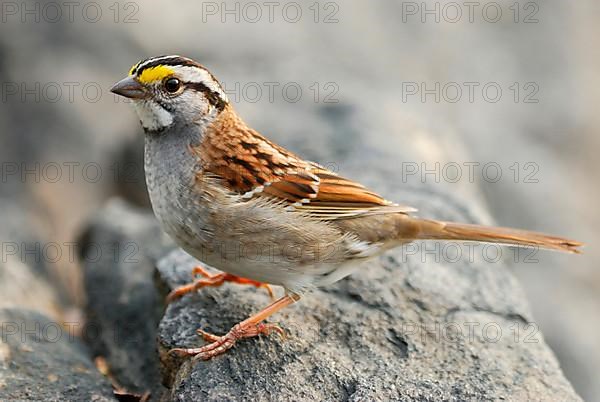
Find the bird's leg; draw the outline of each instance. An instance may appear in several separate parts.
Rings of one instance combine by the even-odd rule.
[[[225,280],[226,273],[211,274],[206,271],[200,266],[196,266],[192,271],[192,276],[202,275],[203,279],[198,279],[193,282],[177,287],[170,292],[167,297],[167,302],[169,303],[183,296],[188,293],[194,292],[203,287],[210,286],[221,286]]]
[[[222,336],[217,336],[198,329],[198,333],[203,336],[203,338],[211,343],[199,348],[175,348],[169,352],[183,356],[194,356],[194,359],[208,360],[215,356],[223,353],[232,347],[239,340],[245,338],[254,337],[262,334],[267,335],[276,332],[282,336],[286,335],[278,325],[265,323],[263,321],[273,314],[287,306],[299,300],[300,296],[296,295],[286,295],[271,304],[256,314],[237,324],[226,334]]]
[[[271,298],[274,302],[275,298],[274,293],[272,288],[269,284],[237,276],[230,274],[226,274],[224,281],[229,282],[254,286],[258,288],[265,288]]]
[[[192,271],[192,276],[200,276],[204,277],[193,282],[178,287],[170,292],[167,298],[167,302],[169,303],[179,298],[188,293],[194,292],[203,287],[209,286],[216,287],[220,286],[225,282],[229,282],[252,285],[259,288],[265,288],[273,301],[274,299],[274,294],[270,285],[249,279],[240,277],[226,273],[222,273],[212,274],[206,271],[202,266],[198,265]]]

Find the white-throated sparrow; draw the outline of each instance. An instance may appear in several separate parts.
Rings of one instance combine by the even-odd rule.
[[[172,292],[171,299],[204,286],[217,286],[227,280],[259,286],[265,283],[283,286],[287,294],[258,313],[235,326],[225,336],[216,336],[200,331],[209,344],[195,349],[174,349],[179,353],[208,359],[227,350],[239,339],[282,330],[275,326],[263,323],[267,317],[297,300],[309,289],[333,283],[350,274],[360,263],[379,255],[388,249],[419,239],[464,240],[539,247],[578,253],[579,242],[528,231],[429,220],[410,216],[414,209],[390,202],[360,184],[344,178],[273,143],[245,124],[235,112],[220,84],[208,70],[193,60],[178,56],[160,56],[141,61],[131,69],[128,76],[113,87],[112,92],[132,99],[145,131],[145,166],[148,189],[154,211],[163,228],[185,251],[202,261],[225,272],[214,276],[196,268],[204,278]]]

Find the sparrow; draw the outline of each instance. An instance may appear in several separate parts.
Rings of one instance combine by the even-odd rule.
[[[209,344],[196,348],[175,348],[172,353],[206,360],[225,352],[241,339],[283,331],[280,327],[264,322],[271,315],[296,302],[311,289],[329,285],[349,275],[363,263],[391,249],[416,240],[440,240],[471,241],[543,248],[578,253],[581,242],[524,230],[439,221],[413,216],[416,209],[389,201],[361,184],[304,159],[271,141],[247,125],[235,111],[220,83],[207,69],[192,59],[173,55],[147,58],[130,68],[128,76],[114,85],[110,91],[132,100],[145,134],[144,164],[147,186],[153,210],[163,229],[182,249],[202,262],[220,270],[221,274],[211,274],[197,266],[192,273],[202,278],[174,290],[168,297],[170,301],[206,286],[218,286],[228,281],[257,286],[279,285],[285,289],[285,295],[250,317],[234,326],[225,335],[219,336],[197,330]]]

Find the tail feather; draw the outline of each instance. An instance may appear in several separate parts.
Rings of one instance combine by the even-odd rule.
[[[494,227],[471,224],[465,224],[422,219],[414,219],[419,229],[418,239],[462,240],[521,246],[532,246],[572,253],[581,253],[579,247],[583,246],[583,243],[555,236],[546,235],[541,233],[516,229],[500,227]]]

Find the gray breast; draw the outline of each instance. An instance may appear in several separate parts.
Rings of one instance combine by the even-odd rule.
[[[188,145],[197,145],[199,138],[195,137],[194,130],[190,129],[166,130],[158,134],[154,133],[147,133],[145,143],[145,167],[147,187],[153,210],[163,229],[169,235],[183,248],[197,247],[208,240],[209,233],[202,229],[207,226],[203,219],[210,215],[207,210],[210,206],[203,202],[202,197],[194,188],[195,180],[195,174],[201,168],[201,164],[197,157],[189,151]]]

